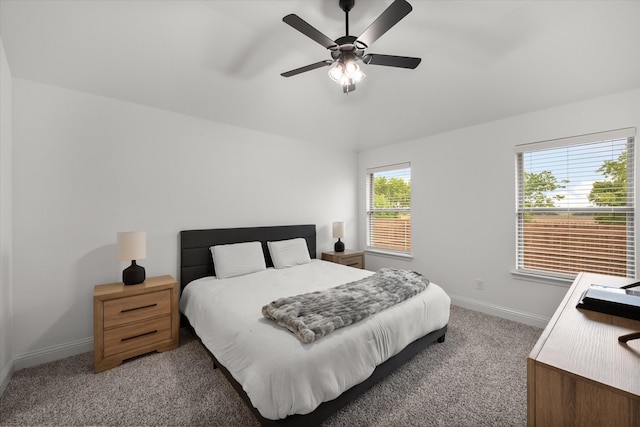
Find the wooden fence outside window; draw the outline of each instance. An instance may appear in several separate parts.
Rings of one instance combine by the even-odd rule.
[[[591,219],[581,220],[538,220],[534,219],[524,223],[523,261],[524,269],[561,272],[571,274],[576,274],[580,272],[589,272],[626,277],[628,272],[627,235],[627,228],[625,224],[599,224]]]
[[[410,252],[411,248],[411,218],[400,217],[402,218],[372,218],[373,223],[370,229],[372,232],[370,243],[372,248],[391,250],[395,251]]]

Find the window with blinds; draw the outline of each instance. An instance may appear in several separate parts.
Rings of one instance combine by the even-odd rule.
[[[367,170],[367,249],[400,254],[410,254],[411,250],[411,167],[409,163],[395,165],[371,169]]]
[[[516,146],[517,180],[516,214],[517,218],[517,268],[519,272],[546,275],[563,278],[571,278],[581,271],[635,278],[636,269],[634,231],[635,218],[634,161],[634,128],[613,131]]]

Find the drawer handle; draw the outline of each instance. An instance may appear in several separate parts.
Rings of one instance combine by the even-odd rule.
[[[123,342],[134,339],[154,334],[158,332],[157,330],[153,330],[153,331],[148,332],[137,335],[131,337],[123,338],[122,337],[121,342]]]
[[[124,313],[132,311],[139,310],[143,309],[150,308],[157,306],[157,303],[153,303],[155,304],[146,305],[146,306],[137,307],[121,310],[121,313]]]
[[[356,262],[347,264],[349,266],[354,266],[359,265],[359,262]]]

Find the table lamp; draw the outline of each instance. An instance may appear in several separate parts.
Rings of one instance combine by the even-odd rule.
[[[137,265],[136,260],[142,259],[146,258],[146,233],[143,231],[130,231],[126,232],[117,232],[118,258],[122,261],[131,261],[131,265],[122,271],[122,282],[126,285],[134,285],[144,282],[145,278],[145,271],[144,267]]]
[[[340,239],[344,237],[345,231],[345,222],[333,222],[333,237],[338,239],[334,246],[335,252],[344,252],[345,248],[344,243]]]

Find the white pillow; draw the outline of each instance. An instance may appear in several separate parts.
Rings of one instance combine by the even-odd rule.
[[[261,243],[257,241],[253,242],[249,242],[223,245],[217,245],[210,248],[212,255],[216,276],[217,278],[221,279],[244,275],[264,270],[266,269],[266,265]]]
[[[310,263],[311,261],[305,238],[296,238],[292,239],[272,242],[267,242],[268,248],[275,268],[278,269],[290,267],[303,264]]]

